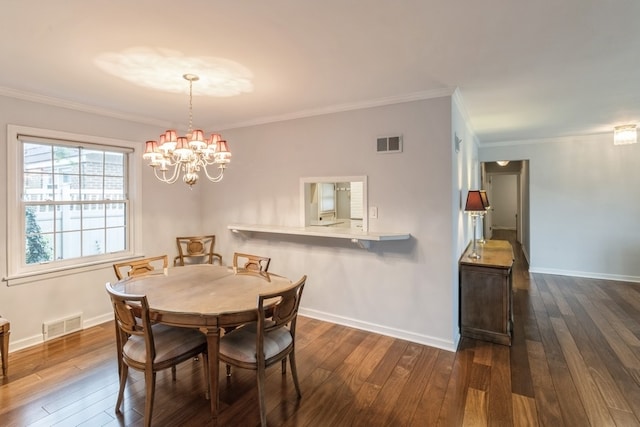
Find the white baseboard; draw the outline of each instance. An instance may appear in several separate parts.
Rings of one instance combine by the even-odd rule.
[[[44,343],[44,338],[42,334],[38,334],[30,337],[27,337],[10,343],[9,353],[27,348]],[[83,320],[83,324],[82,328],[85,329],[113,320],[114,316],[113,312],[109,312],[109,313],[92,318]]]
[[[636,276],[619,275],[611,274],[606,274],[590,272],[577,271],[563,270],[559,269],[539,268],[529,266],[529,273],[534,273],[555,275],[579,277],[586,278],[607,280],[640,283],[640,277]]]
[[[459,337],[454,337],[454,341],[450,341],[402,330],[391,328],[381,325],[365,322],[312,309],[307,309],[300,307],[299,314],[303,316],[346,326],[370,332],[405,340],[416,343],[433,347],[452,352],[456,352]]]
[[[442,340],[442,339],[384,326],[335,315],[317,310],[300,308],[298,313],[303,316],[346,326],[370,332],[405,340],[423,345],[429,346],[452,352],[456,352],[460,338],[459,333],[455,336],[453,341]],[[10,352],[21,350],[44,342],[42,333],[34,336],[22,339],[11,343],[10,348]],[[83,320],[83,329],[99,325],[113,320],[113,313],[106,314],[89,319]]]
[[[93,318],[92,319],[88,319],[83,322],[83,328],[87,328],[95,326],[114,320],[114,312],[110,312]]]

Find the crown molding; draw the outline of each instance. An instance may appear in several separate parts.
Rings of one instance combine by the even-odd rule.
[[[161,127],[167,127],[168,123],[164,121],[141,116],[133,115],[129,113],[124,113],[97,107],[62,99],[29,92],[20,91],[15,89],[0,86],[0,96],[18,99],[77,111],[138,123]]]
[[[220,130],[225,130],[271,123],[355,110],[377,107],[449,96],[453,96],[458,89],[447,87],[437,89],[375,99],[358,102],[341,104],[314,109],[305,110],[281,115],[259,117],[251,120],[233,123],[222,126],[214,126]],[[66,100],[0,86],[0,96],[2,96],[64,108],[153,126],[164,127],[169,127],[173,126],[166,121],[114,111]]]
[[[456,87],[452,94],[452,102],[456,105],[462,116],[467,125],[475,136],[475,132],[472,130],[470,116],[465,103],[459,88]]]
[[[507,147],[514,146],[544,144],[560,143],[583,142],[587,141],[598,142],[604,137],[611,138],[611,143],[613,144],[612,132],[599,132],[595,133],[587,133],[568,136],[549,137],[507,141],[489,142],[479,142],[479,148]]]
[[[229,124],[218,127],[222,130],[225,130],[259,125],[290,120],[317,116],[348,111],[364,109],[409,102],[451,96],[455,93],[456,88],[446,87],[437,89],[375,99],[351,103],[339,104],[331,106],[314,109],[305,110],[281,115],[267,116],[246,121]]]

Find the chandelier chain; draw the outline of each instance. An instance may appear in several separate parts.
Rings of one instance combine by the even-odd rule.
[[[192,122],[193,124],[192,116],[193,118],[192,109],[192,90],[193,80],[189,78],[189,118],[188,133],[192,133],[193,129]]]
[[[175,130],[168,130],[160,135],[159,141],[151,140],[146,142],[143,157],[153,169],[155,177],[165,183],[172,184],[182,175],[183,181],[191,187],[198,181],[198,172],[204,172],[206,178],[213,182],[218,182],[222,180],[225,168],[230,161],[231,155],[226,140],[222,140],[220,134],[212,133],[209,138],[205,138],[203,130],[193,130],[193,82],[199,80],[199,76],[192,74],[184,74],[183,78],[189,81],[189,122],[187,136],[179,136]],[[219,171],[217,175],[210,174],[206,167],[216,165]]]

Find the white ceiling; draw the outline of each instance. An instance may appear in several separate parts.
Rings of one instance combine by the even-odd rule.
[[[640,122],[640,2],[636,0],[259,0],[216,1],[212,0],[0,0],[0,94],[42,100],[165,126],[188,123],[188,95],[164,92],[142,87],[104,71],[95,64],[98,56],[140,47],[158,52],[175,51],[186,57],[216,57],[238,62],[252,73],[253,91],[232,97],[198,97],[198,82],[194,83],[194,126],[210,130],[439,95],[459,87],[472,125],[481,142],[491,142],[607,132],[619,124]],[[188,83],[181,79],[185,70],[174,77],[188,89]],[[159,74],[164,67],[150,62]]]

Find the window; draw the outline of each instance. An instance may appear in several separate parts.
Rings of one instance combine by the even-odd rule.
[[[319,199],[320,203],[320,209],[319,207],[320,214],[324,214],[335,213],[335,183],[320,183],[320,195]]]
[[[111,261],[134,253],[134,212],[136,192],[132,183],[138,181],[132,174],[136,170],[133,144],[127,142],[13,126],[9,126],[9,203],[8,220],[17,226],[10,228],[7,254],[10,254],[9,276],[20,276]]]

